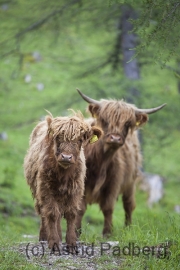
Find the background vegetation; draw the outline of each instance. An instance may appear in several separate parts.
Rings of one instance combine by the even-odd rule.
[[[180,204],[179,198],[180,188],[179,184],[180,176],[179,162],[180,140],[180,124],[179,119],[180,113],[179,62],[178,23],[176,17],[179,13],[179,5],[174,1],[164,3],[160,1],[146,1],[142,3],[130,1],[64,1],[38,1],[13,0],[9,1],[0,1],[0,71],[0,116],[0,161],[0,259],[1,269],[38,269],[40,264],[30,264],[25,257],[13,251],[13,247],[17,247],[19,243],[26,240],[23,235],[34,235],[37,241],[39,218],[35,215],[32,197],[23,175],[23,161],[28,145],[29,136],[36,123],[45,116],[45,109],[49,110],[55,116],[68,114],[67,108],[80,109],[87,116],[86,105],[76,92],[76,86],[92,98],[124,98],[131,101],[141,108],[155,107],[163,103],[168,103],[162,111],[150,116],[149,122],[141,132],[141,140],[144,159],[143,169],[148,172],[157,173],[165,178],[165,194],[161,202],[152,209],[148,209],[146,203],[146,195],[137,189],[137,207],[134,213],[133,226],[129,229],[123,230],[123,222],[124,216],[120,199],[117,203],[114,215],[114,232],[110,240],[119,241],[121,246],[133,241],[140,245],[157,245],[162,242],[171,242],[171,257],[166,260],[159,260],[153,257],[148,259],[132,257],[128,257],[118,267],[113,266],[110,255],[107,265],[107,256],[96,262],[97,269],[109,265],[109,269],[175,269],[179,269],[180,258],[179,249],[180,236],[179,231],[179,214],[175,213],[174,206]],[[138,71],[139,78],[130,78],[125,71],[127,64],[123,62],[124,54],[122,43],[123,34],[122,19],[127,9],[135,12],[139,21],[135,21],[136,33],[132,34],[135,39],[135,45],[145,44],[132,54],[132,58],[138,53],[135,59],[129,62],[129,66],[136,61],[135,66]],[[84,220],[84,229],[81,240],[91,243],[101,241],[101,233],[103,218],[96,205],[89,207]],[[170,36],[163,43],[159,37],[163,36],[162,15],[166,24],[165,30],[170,27],[171,31],[165,31],[165,35],[170,32]],[[140,17],[146,15],[147,23],[143,25]],[[171,20],[167,21],[168,13],[172,15]]]

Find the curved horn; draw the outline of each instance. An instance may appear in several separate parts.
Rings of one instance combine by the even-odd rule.
[[[89,97],[85,95],[77,88],[76,89],[81,96],[86,102],[95,104],[99,105],[99,101],[92,99]]]
[[[151,114],[161,109],[165,106],[166,106],[166,102],[165,104],[163,104],[155,108],[147,109],[136,109],[136,113],[142,113]]]

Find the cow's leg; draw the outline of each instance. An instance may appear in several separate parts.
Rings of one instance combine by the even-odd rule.
[[[130,188],[129,188],[127,192],[124,192],[122,197],[123,205],[125,212],[125,225],[127,226],[131,224],[132,220],[132,213],[135,208],[135,188],[134,186]]]
[[[76,216],[74,212],[69,212],[65,214],[65,218],[67,222],[67,226],[66,237],[67,248],[69,252],[74,253],[76,252],[76,242],[77,238],[75,230],[75,224]]]
[[[71,212],[69,212],[65,214],[65,216],[67,223],[66,239],[67,246],[68,245],[76,245],[77,235],[76,237],[75,228],[75,223],[76,217],[75,213]]]
[[[61,220],[61,216],[60,215],[57,221],[57,230],[60,240],[61,242],[62,240],[62,236],[61,223],[60,224]]]
[[[39,201],[36,201],[35,208],[38,214],[39,216],[40,214],[41,220],[39,235],[39,241],[47,241],[47,234],[45,225],[45,221],[41,214],[41,208],[38,202]]]
[[[101,197],[100,205],[100,209],[102,210],[104,217],[104,225],[103,230],[102,232],[103,236],[107,236],[111,234],[112,230],[112,218],[114,206],[114,202],[108,198],[107,194],[105,191],[106,196]]]
[[[104,208],[103,206],[100,206],[104,216],[104,222],[103,233],[102,231],[103,236],[107,236],[111,234],[112,230],[112,219],[113,211],[113,207]]]
[[[41,217],[41,222],[39,236],[39,241],[47,241],[47,234],[45,226],[45,221],[43,217]]]
[[[77,237],[79,237],[81,233],[82,219],[86,210],[87,207],[86,202],[84,197],[81,201],[80,209],[77,214],[76,221],[76,231]]]
[[[57,224],[59,220],[60,216],[60,213],[57,205],[53,204],[46,206],[45,208],[45,205],[42,209],[42,214],[44,218],[44,223],[47,234],[48,246],[50,249],[55,250],[59,249],[60,239],[60,238],[57,227],[58,227]]]

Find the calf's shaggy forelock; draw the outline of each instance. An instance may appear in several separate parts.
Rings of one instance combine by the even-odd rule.
[[[47,240],[48,242],[49,248],[53,249],[58,246],[62,240],[62,236],[60,224],[61,218],[64,217],[67,221],[66,241],[68,246],[75,245],[76,241],[75,226],[75,221],[78,209],[80,211],[80,204],[84,189],[84,181],[86,170],[85,160],[83,148],[94,136],[100,137],[102,133],[101,129],[95,126],[91,127],[89,123],[84,120],[81,113],[74,113],[73,117],[57,117],[55,118],[51,115],[46,116],[46,119],[38,124],[34,129],[30,137],[30,142],[29,149],[24,160],[24,171],[27,182],[30,186],[35,203],[35,208],[41,219],[41,224],[39,236],[39,240]]]

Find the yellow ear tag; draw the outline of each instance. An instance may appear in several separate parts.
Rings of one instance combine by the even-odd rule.
[[[140,122],[136,122],[136,126],[139,126],[140,124]]]
[[[96,142],[97,140],[98,142],[98,138],[97,135],[93,135],[93,136],[90,140],[91,145],[92,144]]]

